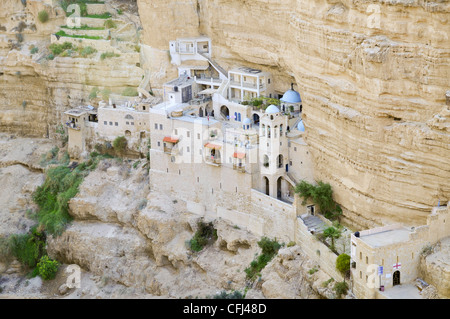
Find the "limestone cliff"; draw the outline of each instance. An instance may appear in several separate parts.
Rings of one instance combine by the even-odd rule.
[[[214,59],[227,69],[239,65],[245,65],[270,71],[275,75],[276,89],[281,93],[287,90],[290,82],[295,82],[302,96],[307,138],[314,160],[316,179],[328,182],[332,185],[336,200],[343,206],[346,222],[360,228],[397,222],[413,225],[424,224],[432,206],[450,199],[449,179],[450,175],[450,109],[445,103],[445,93],[449,88],[450,62],[450,47],[449,6],[447,1],[434,2],[412,1],[330,1],[196,0],[169,1],[165,0],[137,0],[144,31],[143,42],[159,52],[167,50],[168,41],[181,37],[205,35],[212,39]],[[162,83],[162,78],[153,78],[154,85]]]
[[[120,93],[128,86],[136,88],[141,83],[144,73],[139,66],[139,54],[131,50],[124,50],[120,42],[116,40],[120,59],[100,59],[101,53],[107,50],[115,50],[111,45],[102,51],[104,43],[97,44],[91,40],[77,39],[77,46],[82,47],[90,46],[99,51],[94,55],[86,57],[63,57],[59,56],[54,59],[48,59],[51,34],[56,33],[67,22],[63,9],[56,5],[52,6],[41,0],[7,0],[0,3],[0,131],[38,137],[54,137],[56,125],[62,122],[63,112],[71,108],[90,103],[89,94],[93,88],[107,89],[114,93]],[[127,24],[137,29],[133,15],[127,16],[117,15],[113,17],[120,28]],[[45,10],[49,13],[49,20],[42,24],[37,17],[39,12]],[[37,47],[37,53],[32,52],[33,47]],[[114,8],[107,9],[114,13]],[[105,20],[101,20],[102,26]]]

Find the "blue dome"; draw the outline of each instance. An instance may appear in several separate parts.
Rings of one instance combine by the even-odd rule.
[[[289,103],[299,103],[301,102],[301,98],[299,93],[296,91],[292,89],[286,91],[282,98],[280,99],[282,102]]]
[[[297,129],[302,132],[306,131],[305,130],[305,127],[302,120],[301,119],[297,126]]]
[[[277,113],[281,112],[280,111],[278,107],[274,105],[271,105],[267,107],[265,111],[265,113],[270,114]]]
[[[251,120],[249,118],[245,118],[243,121],[243,124],[251,124]]]

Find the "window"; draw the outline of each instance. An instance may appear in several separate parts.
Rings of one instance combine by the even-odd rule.
[[[107,125],[107,121],[104,121],[104,125]]]
[[[186,149],[187,152],[191,152],[190,151],[189,145]]]
[[[134,125],[134,122],[131,122],[131,125]]]
[[[368,264],[368,256],[366,256],[366,264]]]
[[[362,260],[362,252],[360,252],[360,260]]]
[[[297,151],[297,149],[298,148],[294,147],[294,151]]]
[[[294,165],[293,164],[292,160],[290,160],[289,163],[290,166]]]
[[[160,142],[159,141],[157,142],[158,146],[160,146]]]
[[[190,131],[187,131],[187,137],[190,137]]]
[[[115,122],[115,126],[118,126],[118,122]]]
[[[146,106],[143,106],[143,110],[145,111],[146,110]]]
[[[129,122],[127,120],[126,125],[129,125]]]
[[[155,128],[157,131],[158,128],[158,124],[156,122],[155,124]]]
[[[200,139],[200,133],[197,134],[197,139]]]
[[[174,131],[176,136],[177,134],[178,136],[178,130],[176,129]]]
[[[113,125],[111,121],[110,120],[109,125]]]
[[[159,129],[162,130],[163,129],[163,125],[161,124],[159,124]]]
[[[271,81],[269,77],[268,82],[269,85]]]

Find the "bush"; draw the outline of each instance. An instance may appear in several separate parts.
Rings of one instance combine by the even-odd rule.
[[[39,260],[45,253],[45,243],[46,237],[44,233],[39,230],[37,226],[31,228],[30,233],[18,235],[17,234],[11,235],[8,241],[8,247],[9,251],[12,255],[16,257],[19,262],[28,267],[31,268],[35,267]]]
[[[39,50],[39,48],[37,47],[33,47],[32,49],[31,47],[30,53],[33,54],[37,53]]]
[[[85,58],[92,54],[96,53],[98,51],[90,46],[88,46],[86,47],[82,49],[81,48],[80,55]]]
[[[199,252],[200,251],[207,245],[217,240],[217,232],[212,223],[211,222],[207,224],[201,221],[198,224],[198,229],[189,243],[190,245],[190,249],[195,252]]]
[[[99,89],[98,87],[94,87],[90,92],[89,97],[90,100],[97,98],[97,94],[99,93]]]
[[[113,147],[115,151],[119,154],[123,154],[125,151],[127,147],[127,139],[123,136],[118,136],[113,142]]]
[[[105,28],[110,29],[112,29],[117,27],[116,23],[113,20],[109,19],[107,20],[106,20],[104,24]]]
[[[218,294],[214,295],[213,299],[244,299],[246,295],[238,291],[234,291],[229,293],[225,292],[227,291],[223,291]]]
[[[348,290],[348,284],[345,282],[336,282],[333,288],[336,294],[336,296],[339,300],[341,297],[341,296],[346,294]]]
[[[53,60],[55,58],[53,54],[49,54],[46,58],[48,60]]]
[[[59,263],[55,260],[51,260],[47,255],[43,255],[45,256],[42,256],[38,264],[37,265],[38,274],[45,280],[50,280],[55,278],[57,272],[59,267]]]
[[[137,96],[138,94],[137,90],[134,88],[129,87],[125,89],[122,93],[123,96]]]
[[[105,60],[107,58],[120,57],[120,55],[118,54],[113,53],[115,52],[105,52],[101,54],[100,58],[101,60]]]
[[[61,44],[52,43],[49,47],[50,50],[54,56],[58,56],[59,55],[66,50],[73,49],[73,47],[72,43],[69,42],[65,42]]]
[[[262,249],[262,253],[254,260],[250,263],[250,267],[246,268],[245,271],[248,279],[253,281],[260,272],[273,258],[278,252],[282,245],[275,240],[271,240],[267,237],[263,237],[258,243],[259,247]]]
[[[45,10],[43,10],[38,13],[38,18],[41,23],[46,23],[49,19],[49,15],[47,11]]]
[[[346,274],[350,269],[350,256],[344,253],[338,256],[336,260],[336,269],[342,273],[342,274],[346,275]]]

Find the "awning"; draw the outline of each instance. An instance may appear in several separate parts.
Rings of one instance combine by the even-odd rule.
[[[213,89],[209,88],[210,89],[206,89],[199,92],[198,94],[203,94],[207,95],[205,94],[211,95],[217,92],[217,89]]]
[[[206,143],[204,146],[208,148],[215,149],[221,149],[221,145],[219,145],[211,143]]]
[[[179,139],[177,138],[173,138],[169,136],[165,136],[167,137],[164,137],[163,142],[176,143],[178,143]]]
[[[234,152],[233,155],[234,158],[242,159],[245,158],[246,154],[244,153]]]

